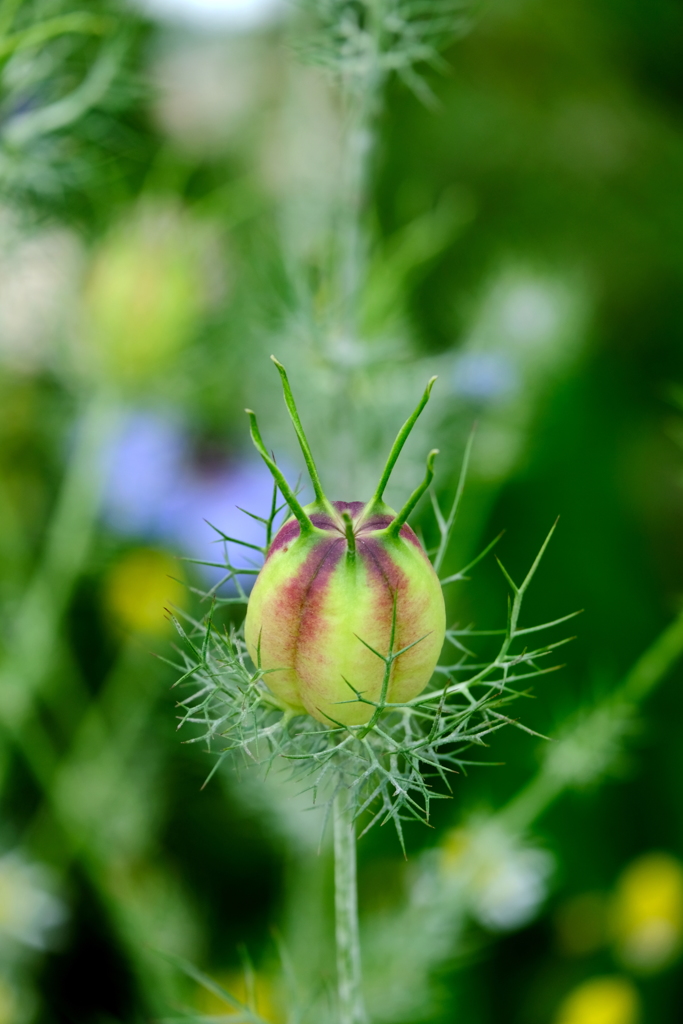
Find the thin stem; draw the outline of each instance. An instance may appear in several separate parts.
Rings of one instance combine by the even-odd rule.
[[[675,620],[662,632],[648,649],[644,652],[631,669],[617,692],[617,696],[629,701],[636,701],[645,697],[669,671],[681,655],[683,648],[683,611],[681,611]]]
[[[433,376],[429,381],[423,394],[416,408],[401,428],[392,447],[386,464],[376,491],[368,506],[369,511],[373,509],[382,502],[384,492],[398,457],[417,420],[429,399],[434,382],[437,378]]]
[[[382,103],[381,88],[383,77],[380,69],[377,41],[373,39],[367,57],[366,71],[361,81],[343,75],[341,80],[342,96],[346,110],[346,119],[341,165],[341,200],[337,225],[337,234],[339,242],[338,283],[343,329],[350,339],[357,340],[360,299],[366,274],[368,257],[368,240],[363,219],[371,160],[376,138],[375,121]],[[369,26],[375,22],[372,9],[368,7],[365,11]]]
[[[593,710],[599,713],[601,708],[608,709],[637,703],[648,695],[666,676],[683,653],[683,611],[655,640],[638,659],[628,673],[620,686]],[[550,763],[546,761],[533,778],[498,812],[497,817],[519,831],[524,831],[554,803],[571,785],[570,780],[558,777],[552,770]]]
[[[345,200],[339,224],[340,250],[339,285],[344,329],[350,338],[356,339],[358,332],[358,315],[359,297],[367,258],[366,240],[361,221],[365,196],[369,160],[373,142],[372,119],[367,102],[351,100],[346,131],[345,160],[343,191]]]
[[[54,663],[61,619],[75,583],[87,558],[98,511],[104,479],[102,450],[113,429],[117,414],[114,402],[107,395],[97,394],[90,401],[82,415],[75,442],[46,535],[45,545],[38,568],[23,597],[11,629],[11,637],[0,665],[0,723],[12,733],[19,734]]]
[[[339,1024],[366,1024],[367,1018],[362,991],[362,977],[357,898],[356,859],[356,831],[347,793],[341,792],[334,799],[334,829],[336,946]]]
[[[317,503],[323,507],[327,507],[328,503],[322,488],[318,473],[307,438],[302,425],[285,368],[272,354],[271,359],[280,373],[286,405],[300,445],[314,490]]]
[[[556,777],[551,777],[544,767],[538,771],[522,789],[497,813],[496,817],[507,824],[514,831],[524,833],[534,821],[541,816],[562,792],[564,788],[561,781]]]
[[[394,591],[393,600],[392,621],[390,635],[389,651],[386,658],[379,655],[385,664],[385,669],[379,703],[365,729],[359,733],[359,737],[362,739],[373,729],[380,716],[386,704],[386,700],[393,664],[399,654],[394,654],[396,630],[397,606],[397,593]],[[373,650],[373,653],[378,653]]]
[[[64,797],[66,789],[57,785],[57,771],[74,764],[81,737],[96,720],[97,706],[90,706],[80,723],[78,733],[67,758],[60,764],[59,749],[36,708],[50,674],[61,660],[59,628],[75,582],[86,564],[97,520],[107,468],[103,453],[114,432],[119,414],[114,397],[100,391],[92,396],[84,408],[47,532],[40,564],[21,602],[13,626],[12,636],[0,667],[0,758],[6,757],[13,744],[44,796],[44,805],[32,825],[31,833],[49,827],[53,858],[63,870],[72,860],[78,860],[107,910],[110,919],[135,968],[137,980],[151,1007],[161,1011],[158,997],[159,985],[150,981],[149,966],[136,955],[139,949],[135,928],[121,901],[112,897],[107,865],[103,862],[73,800]],[[137,728],[147,709],[141,692],[136,690],[137,716],[125,716],[124,726]],[[87,694],[76,689],[80,679],[72,672],[69,701],[86,700]],[[116,763],[119,768],[127,762],[121,751],[121,736],[117,736],[111,748],[121,755]],[[102,773],[109,764],[106,756],[98,768]],[[153,697],[157,691],[152,687],[144,696]],[[127,670],[121,679],[124,683],[131,678]],[[104,744],[95,742],[94,749],[101,750]],[[87,764],[95,763],[92,750]],[[114,789],[121,783],[119,778],[112,783]],[[8,780],[0,777],[0,789]]]

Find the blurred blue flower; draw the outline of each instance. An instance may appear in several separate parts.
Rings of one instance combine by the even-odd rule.
[[[515,394],[520,384],[519,375],[512,360],[502,352],[466,351],[456,359],[452,372],[452,386],[455,394],[475,402],[494,402]]]
[[[266,518],[271,507],[273,486],[269,472],[259,459],[230,460],[222,454],[199,455],[194,451],[182,422],[177,418],[156,413],[136,411],[125,418],[107,453],[106,480],[103,502],[104,520],[110,528],[121,535],[163,544],[189,557],[216,562],[223,562],[224,550],[214,526],[229,536],[257,545],[264,544],[264,527],[239,508]],[[237,568],[252,568],[262,561],[257,551],[231,543],[226,545],[231,563]],[[220,569],[206,569],[206,575],[213,583],[222,576]],[[252,579],[246,576],[241,579],[246,586]]]

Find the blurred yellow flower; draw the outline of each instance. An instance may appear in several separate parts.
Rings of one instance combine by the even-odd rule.
[[[562,1003],[554,1020],[554,1024],[636,1024],[640,1017],[640,1001],[637,991],[631,982],[626,979],[617,977],[603,977],[591,979],[577,986]]]
[[[187,592],[177,578],[181,576],[180,563],[165,552],[148,549],[136,549],[125,554],[109,571],[105,579],[103,599],[106,610],[122,628],[128,631],[159,636],[168,630],[169,624],[165,611],[170,605],[183,606]]]
[[[680,952],[683,936],[683,866],[679,860],[666,853],[653,853],[638,858],[626,868],[618,881],[612,907],[611,927],[617,953],[623,962],[633,968],[645,971],[654,971],[665,967]]]
[[[88,336],[95,350],[96,368],[118,383],[144,382],[164,366],[187,341],[199,315],[202,292],[197,254],[190,226],[176,210],[149,208],[115,229],[104,242],[94,258],[84,294]]]
[[[284,1018],[278,1007],[274,983],[268,975],[259,971],[254,973],[249,982],[243,971],[229,971],[215,977],[216,982],[239,1002],[249,1008],[270,1024],[283,1024]],[[229,1020],[231,1016],[237,1017],[239,1012],[223,999],[199,985],[196,992],[195,1004],[199,1012],[207,1016],[220,1017]]]

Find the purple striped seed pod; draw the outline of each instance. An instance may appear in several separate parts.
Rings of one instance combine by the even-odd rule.
[[[432,480],[435,451],[429,454],[425,479],[398,514],[383,503],[382,495],[401,448],[428,399],[433,378],[415,411],[399,432],[375,495],[369,502],[329,502],[324,495],[283,367],[274,359],[281,375],[287,403],[313,483],[317,499],[305,508],[300,505],[261,440],[254,414],[249,411],[253,441],[268,465],[292,513],[272,541],[249,600],[244,630],[248,651],[272,694],[290,714],[309,714],[326,725],[362,726],[375,719],[385,704],[401,704],[419,695],[428,683],[440,655],[445,633],[445,607],[439,580],[418,538],[405,521]]]

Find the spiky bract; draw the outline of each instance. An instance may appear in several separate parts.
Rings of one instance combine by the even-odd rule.
[[[263,519],[265,547],[247,544],[269,556],[249,599],[239,577],[260,574],[255,568],[239,569],[230,564],[227,545],[236,540],[218,531],[225,545],[225,577],[236,588],[231,595],[217,596],[218,583],[208,595],[214,607],[250,603],[245,640],[244,625],[222,632],[214,626],[211,611],[202,622],[186,617],[188,629],[174,619],[183,641],[178,685],[191,687],[191,695],[180,701],[181,721],[200,726],[200,733],[188,742],[220,743],[221,753],[211,775],[225,758],[241,750],[248,763],[270,764],[281,758],[314,796],[329,805],[341,791],[356,817],[370,809],[366,830],[376,821],[392,820],[401,838],[404,819],[429,820],[431,800],[445,796],[453,772],[468,770],[472,746],[485,746],[491,734],[509,724],[531,731],[502,712],[520,694],[519,686],[556,668],[540,666],[558,644],[529,645],[529,638],[541,630],[559,625],[570,616],[522,629],[519,624],[522,602],[551,536],[548,536],[522,584],[517,585],[501,565],[511,591],[506,627],[499,630],[446,629],[447,647],[457,655],[454,663],[437,665],[431,683],[425,686],[427,661],[435,662],[441,644],[443,603],[433,597],[462,495],[470,447],[469,443],[451,512],[444,517],[434,494],[432,499],[440,541],[433,554],[434,573],[405,520],[433,479],[434,451],[428,456],[426,476],[397,515],[382,501],[386,483],[408,435],[429,397],[431,380],[416,408],[399,432],[376,491],[368,506],[326,500],[283,368],[278,364],[287,403],[316,494],[314,503],[303,508],[262,441],[254,415],[250,413],[252,438],[276,480],[270,516]],[[324,666],[316,677],[324,686],[315,696],[312,687],[305,696],[285,643],[276,636],[277,607],[268,609],[268,590],[285,598],[288,584],[316,550],[319,563],[338,556],[327,596],[328,640],[308,646],[308,663],[318,658]],[[385,590],[377,581],[367,589],[364,605],[353,592],[352,573],[367,573],[363,548],[377,540],[392,563]],[[342,610],[340,635],[357,632],[356,646],[344,644],[344,657],[338,663],[331,637],[341,622],[329,614],[333,604]],[[410,617],[401,597],[409,591],[431,595],[408,628]],[[492,658],[473,658],[468,643],[479,638],[499,643]],[[496,538],[465,568],[440,580],[440,587],[468,578],[467,574],[497,542]],[[383,634],[376,638],[367,608],[374,602],[383,609]],[[348,672],[341,693],[324,690],[328,669],[333,682]],[[287,504],[292,515],[277,532],[273,526]],[[305,619],[294,603],[288,610],[289,622]],[[375,673],[370,683],[359,681],[372,663]],[[361,672],[352,663],[368,653]],[[272,651],[283,642],[281,662]],[[351,557],[358,559],[356,569],[346,569]],[[266,586],[270,574],[281,579]],[[427,628],[417,628],[421,614]],[[308,580],[318,579],[309,566]],[[278,490],[286,502],[278,507]]]

